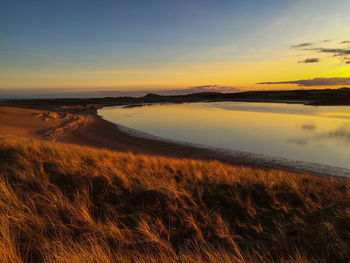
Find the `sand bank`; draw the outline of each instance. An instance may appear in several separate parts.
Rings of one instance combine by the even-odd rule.
[[[40,110],[10,107],[0,107],[0,135],[12,135],[54,141],[69,143],[126,152],[131,152],[135,154],[143,154],[181,158],[188,158],[210,160],[217,160],[228,164],[249,166],[253,168],[274,169],[280,169],[298,172],[304,172],[317,175],[350,176],[350,170],[346,169],[276,157],[212,147],[164,139],[125,127],[111,123],[103,119],[94,111],[78,112],[65,108],[58,110]]]

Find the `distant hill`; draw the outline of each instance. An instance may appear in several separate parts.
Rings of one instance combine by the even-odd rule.
[[[350,105],[350,88],[344,87],[339,89],[325,89],[303,90],[262,91],[253,91],[229,93],[209,92],[194,93],[185,95],[172,95],[167,96],[150,93],[142,97],[115,97],[93,98],[80,99],[76,98],[48,99],[16,100],[0,101],[0,105],[35,107],[69,106],[89,106],[93,108],[97,108],[106,106],[132,104],[171,102],[177,103],[190,102],[215,101],[239,101],[262,102],[275,102],[304,103],[310,105]]]

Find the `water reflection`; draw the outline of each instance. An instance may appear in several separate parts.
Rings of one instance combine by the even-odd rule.
[[[339,147],[348,147],[350,143],[350,124],[347,123],[334,129],[329,130],[325,132],[318,132],[316,126],[313,124],[304,124],[301,126],[301,130],[306,132],[304,137],[298,137],[288,138],[287,141],[289,143],[299,145],[305,145],[312,142],[321,142],[322,140],[326,141],[330,141],[331,140],[339,144]]]
[[[336,106],[318,107],[295,104],[263,103],[219,102],[217,103],[193,103],[177,104],[155,105],[143,107],[121,108],[104,108],[98,112],[107,120],[162,137],[190,142],[234,149],[320,163],[341,167],[350,168],[350,163],[347,158],[350,154],[350,107]]]
[[[305,124],[300,127],[304,130],[311,131],[312,130],[316,130],[316,126],[313,124]]]
[[[348,125],[345,125],[336,129],[328,131],[328,133],[318,134],[316,137],[316,139],[321,139],[330,140],[328,139],[336,140],[340,141],[340,142],[349,144],[350,142],[350,125],[346,124]]]
[[[298,145],[304,145],[308,144],[308,140],[305,138],[290,138],[292,139],[287,139],[287,142],[290,143]]]

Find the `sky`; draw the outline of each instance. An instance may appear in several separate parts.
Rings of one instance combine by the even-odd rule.
[[[102,90],[183,89],[187,87],[231,87],[236,90],[303,88],[315,88],[350,86],[350,0],[250,0],[246,1],[226,0],[76,0],[0,0],[0,90],[29,89],[85,89]]]

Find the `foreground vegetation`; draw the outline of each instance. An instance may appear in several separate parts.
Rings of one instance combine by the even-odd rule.
[[[274,170],[268,171],[229,166],[214,161],[210,162],[138,156],[89,148],[10,137],[0,137],[0,262],[347,262],[350,258],[350,186],[348,180],[342,179],[314,177]]]

